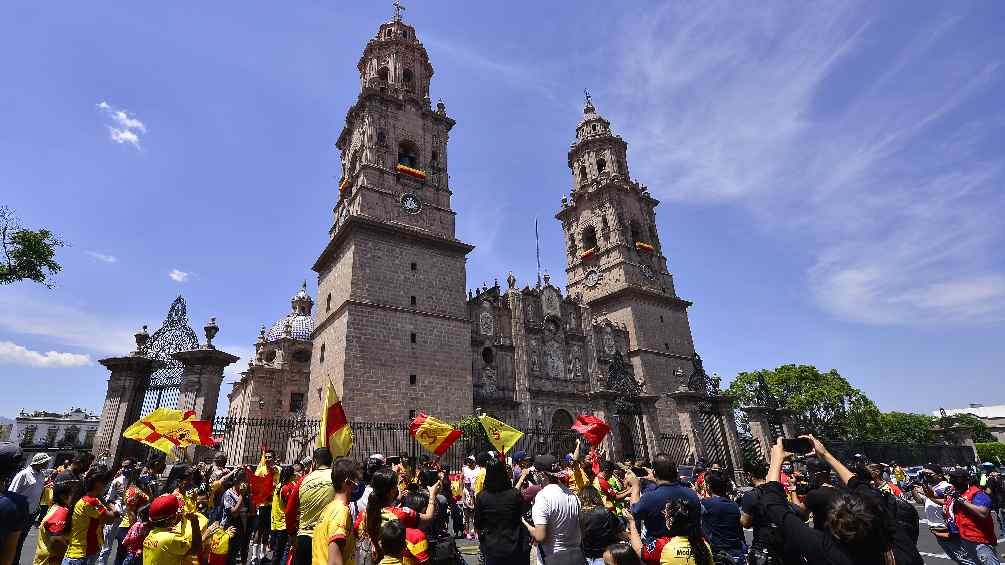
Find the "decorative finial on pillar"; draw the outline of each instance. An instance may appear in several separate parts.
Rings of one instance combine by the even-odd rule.
[[[400,0],[394,0],[393,4],[395,12],[394,21],[397,22],[402,22],[402,17],[401,12],[407,9],[401,4]]]
[[[546,270],[543,275],[543,281],[545,286],[550,286],[550,282],[551,278],[549,273]]]
[[[592,97],[587,89],[584,88],[585,102],[584,110],[584,114],[593,113],[595,112],[595,108],[592,102]]]
[[[215,317],[211,317],[208,323],[204,326],[204,330],[206,338],[206,342],[205,349],[216,349],[212,342],[219,330]]]
[[[436,107],[436,113],[439,115],[444,115],[446,114],[445,105],[442,99],[443,98],[439,98]]]
[[[264,324],[260,325],[260,329],[258,337],[258,342],[263,344],[266,340],[266,329]]]
[[[506,281],[507,279],[508,288],[512,289],[516,287],[517,280],[513,273],[509,272]]]
[[[134,335],[134,339],[136,344],[136,350],[131,354],[134,356],[142,356],[145,352],[145,347],[150,337],[147,331],[147,326],[143,325],[141,330]]]

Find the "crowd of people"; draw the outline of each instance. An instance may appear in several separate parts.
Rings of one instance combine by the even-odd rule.
[[[896,465],[873,464],[861,458],[841,462],[817,439],[805,435],[809,453],[788,453],[780,440],[766,462],[747,462],[742,477],[714,465],[683,481],[675,461],[662,453],[649,461],[613,461],[594,449],[586,456],[579,447],[566,456],[482,453],[469,456],[461,469],[449,470],[432,457],[370,455],[364,464],[317,448],[310,460],[283,466],[267,451],[259,468],[228,467],[225,456],[193,465],[167,465],[162,456],[142,463],[125,458],[115,470],[86,453],[49,472],[49,457],[38,453],[26,466],[16,445],[0,443],[0,477],[16,472],[0,498],[0,565],[16,565],[32,523],[39,524],[34,565],[416,565],[460,565],[463,561],[456,539],[477,541],[479,561],[487,565],[638,565],[642,564],[751,565],[917,565],[924,562],[917,548],[920,515],[909,499],[922,507],[930,531],[950,559],[964,565],[998,564],[996,517],[1001,528],[1004,480],[994,465],[977,472],[929,465],[912,478]],[[749,544],[743,529],[753,530]]]

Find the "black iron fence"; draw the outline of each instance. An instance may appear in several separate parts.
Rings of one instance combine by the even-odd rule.
[[[660,445],[662,452],[667,454],[679,465],[693,464],[694,456],[689,439],[686,435],[680,434],[669,434],[665,433],[660,435]]]
[[[320,421],[315,419],[275,418],[242,418],[220,417],[215,420],[213,435],[218,442],[218,449],[227,455],[229,465],[252,464],[258,462],[263,446],[274,451],[278,460],[286,464],[309,458],[316,444]],[[375,453],[380,453],[386,456],[405,454],[415,457],[428,452],[409,434],[408,422],[351,422],[355,443],[349,456],[361,461]],[[559,456],[573,452],[578,434],[571,430],[556,431],[522,430],[525,434],[508,453],[524,450],[531,456],[545,453]],[[464,457],[495,449],[482,437],[471,438],[464,436],[440,460],[454,469],[461,467]]]
[[[767,461],[767,454],[763,453],[760,442],[751,437],[746,437],[740,436],[740,445],[744,458],[744,462],[751,461],[749,462]]]

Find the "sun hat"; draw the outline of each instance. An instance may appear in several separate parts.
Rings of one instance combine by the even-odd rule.
[[[43,452],[35,454],[32,459],[30,464],[34,466],[35,465],[47,465],[53,458],[47,454]]]

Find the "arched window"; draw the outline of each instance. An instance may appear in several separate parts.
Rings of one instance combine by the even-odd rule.
[[[434,149],[431,153],[431,163],[437,163],[438,161],[438,152]]]
[[[481,353],[483,361],[487,365],[491,365],[494,361],[494,352],[491,347],[484,347]]]
[[[573,419],[570,413],[563,409],[559,409],[553,414],[551,427],[552,431],[566,431],[570,429],[573,423]]]
[[[642,241],[639,226],[636,221],[632,220],[630,223],[630,237],[632,243]]]
[[[331,303],[332,297],[330,292],[327,296],[326,305],[326,311],[330,313],[331,307]]]
[[[605,159],[601,158],[598,158],[596,162],[596,163],[598,174],[605,172],[606,170],[607,165]]]
[[[601,236],[605,238],[608,236],[609,230],[609,224],[606,216],[601,216]]]
[[[417,155],[417,149],[415,145],[408,141],[403,141],[399,143],[398,156],[398,163],[413,168],[417,168],[418,164]]]
[[[597,237],[595,228],[593,226],[589,226],[584,229],[582,239],[584,251],[598,247],[597,246]]]
[[[380,146],[384,146],[386,143],[386,135],[385,131],[381,129],[382,130],[378,130],[377,135],[377,144]]]
[[[387,82],[389,78],[389,68],[387,67],[381,67],[378,72],[379,77],[381,81]]]
[[[324,343],[322,343],[320,348],[319,361],[320,363],[324,363],[325,359],[325,354],[326,348]]]
[[[598,131],[598,124],[594,123],[593,125],[592,123],[592,131],[594,132]]]
[[[402,78],[405,89],[411,91],[413,87],[413,74],[411,70],[407,68],[402,71]]]
[[[586,166],[581,164],[579,170],[580,183],[586,182],[587,178],[587,170]]]

